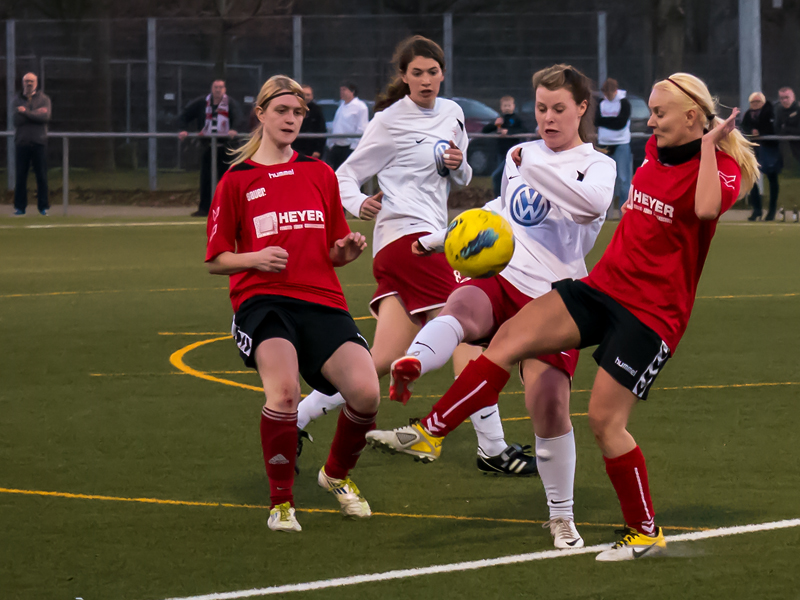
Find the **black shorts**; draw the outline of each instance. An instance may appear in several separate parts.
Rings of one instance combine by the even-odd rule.
[[[292,343],[297,353],[300,374],[311,387],[327,395],[333,395],[338,391],[320,372],[324,364],[340,346],[349,341],[354,342],[369,350],[369,346],[348,311],[283,296],[259,295],[245,301],[234,316],[232,332],[245,365],[255,369],[255,350],[262,341],[274,338],[282,338]]]
[[[609,296],[580,281],[568,279],[555,282],[553,287],[560,295],[579,330],[581,338],[580,348],[599,345],[592,355],[598,365],[610,374],[614,379],[641,399],[646,400],[651,386],[671,355],[669,347],[654,331],[645,325],[630,312]]]

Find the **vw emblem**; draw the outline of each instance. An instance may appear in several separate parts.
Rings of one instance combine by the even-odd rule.
[[[449,172],[444,163],[444,153],[450,148],[449,141],[440,140],[435,143],[433,148],[435,164],[438,174],[442,177],[448,176]]]
[[[550,209],[549,201],[538,192],[527,185],[523,184],[518,187],[513,193],[510,204],[510,210],[512,218],[521,225],[526,226],[536,226],[543,222],[547,215]]]

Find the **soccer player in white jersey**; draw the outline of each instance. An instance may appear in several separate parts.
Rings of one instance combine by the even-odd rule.
[[[398,44],[393,60],[398,74],[376,104],[376,113],[355,151],[337,171],[344,207],[364,220],[375,219],[373,273],[378,286],[369,308],[377,320],[372,356],[379,376],[386,375],[394,361],[404,355],[408,346],[425,323],[437,315],[460,280],[442,254],[420,255],[412,253],[412,246],[421,237],[441,230],[447,226],[447,200],[452,182],[463,187],[471,181],[472,171],[464,156],[468,143],[462,109],[453,101],[437,97],[445,70],[444,53],[435,42],[420,36],[413,36]],[[475,420],[480,448],[497,446],[497,456],[508,450],[515,458],[499,461],[516,465],[516,470],[500,469],[507,475],[535,475],[535,458],[518,447],[506,447],[499,418],[485,410],[489,417]],[[315,391],[302,401],[299,407],[298,425],[302,431],[309,422],[343,403],[341,395],[327,396]],[[464,346],[454,354],[454,369],[457,375],[469,359],[477,356],[481,350]],[[381,192],[369,197],[361,192],[360,186],[375,175],[378,179]]]
[[[517,145],[507,155],[501,196],[485,206],[501,214],[511,223],[517,245],[510,264],[498,275],[489,279],[471,280],[460,286],[449,298],[442,312],[420,331],[404,357],[392,364],[391,399],[408,401],[412,385],[420,375],[443,366],[459,342],[479,343],[489,341],[503,323],[534,299],[549,292],[555,281],[586,276],[585,255],[592,249],[612,199],[616,172],[615,163],[587,142],[587,112],[591,96],[590,80],[577,70],[567,65],[555,65],[533,75],[537,123],[543,139]],[[546,492],[551,519],[547,522],[557,548],[584,546],[574,522],[573,497],[576,451],[569,409],[570,388],[578,358],[577,350],[538,355],[519,364],[524,383],[526,404],[535,429],[538,470]],[[431,419],[391,431],[373,431],[367,434],[368,441],[376,446],[430,460],[438,457],[442,436],[438,433],[439,419],[434,415]],[[446,230],[420,239],[417,252],[442,251]],[[497,411],[497,404],[487,408]]]

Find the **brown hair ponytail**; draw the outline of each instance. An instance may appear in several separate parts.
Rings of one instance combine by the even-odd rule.
[[[564,64],[558,64],[534,73],[532,78],[534,97],[537,88],[541,86],[551,91],[562,89],[567,89],[571,94],[575,102],[579,105],[583,102],[587,101],[587,107],[581,119],[579,126],[579,134],[581,141],[585,143],[591,141],[594,136],[594,121],[591,80],[580,71],[572,66]]]
[[[383,93],[378,96],[375,106],[376,113],[387,108],[410,93],[409,87],[402,79],[402,75],[406,73],[409,64],[417,57],[431,58],[437,62],[442,70],[445,70],[444,52],[440,46],[431,40],[422,36],[417,35],[407,38],[398,44],[392,59],[396,74]]]

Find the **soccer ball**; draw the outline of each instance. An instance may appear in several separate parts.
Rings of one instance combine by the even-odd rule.
[[[486,278],[494,276],[503,270],[511,260],[514,251],[515,241],[511,226],[500,214],[481,208],[466,210],[455,218],[449,225],[444,245],[445,255],[451,267],[465,277],[476,278]]]

